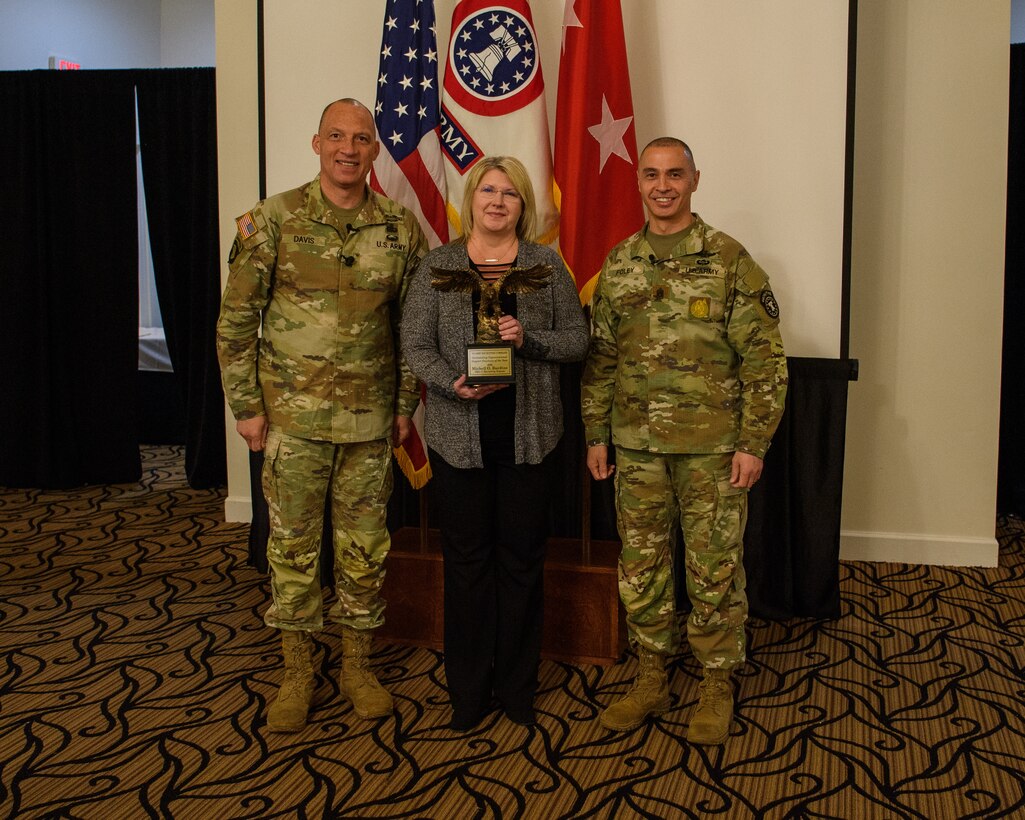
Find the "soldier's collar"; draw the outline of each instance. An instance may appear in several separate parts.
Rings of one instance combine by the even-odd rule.
[[[688,232],[678,244],[674,246],[669,258],[675,258],[681,256],[699,254],[706,251],[706,224],[695,211],[693,221]],[[652,247],[647,237],[650,223],[646,222],[642,228],[634,237],[634,241],[630,250],[630,256],[636,260],[656,261]]]
[[[367,185],[365,190],[366,195],[362,208],[350,224],[358,229],[368,227],[386,225],[392,229],[399,221],[398,216],[386,213],[380,204],[378,194]],[[342,229],[346,227],[339,224],[334,213],[325,198],[320,183],[319,173],[310,188],[307,197],[310,216],[317,221]]]

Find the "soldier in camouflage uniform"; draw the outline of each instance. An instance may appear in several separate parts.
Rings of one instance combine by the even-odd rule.
[[[265,624],[281,630],[286,678],[267,716],[271,731],[299,731],[305,724],[313,689],[311,633],[323,628],[319,559],[325,497],[331,498],[337,600],[327,617],[343,627],[342,691],[362,718],[390,714],[393,702],[368,665],[372,631],[383,622],[384,601],[379,596],[390,539],[386,526],[386,506],[391,490],[391,448],[406,438],[418,396],[415,379],[400,363],[398,339],[400,308],[409,279],[428,248],[420,226],[408,210],[370,191],[365,179],[380,148],[371,114],[360,102],[346,99],[328,105],[312,142],[320,159],[320,173],[311,183],[267,199],[237,220],[238,232],[229,257],[229,275],[217,328],[217,344],[225,392],[239,431],[252,451],[264,451],[263,489],[269,507],[270,537],[267,546],[273,602],[265,614]]]
[[[598,481],[612,474],[607,445],[616,445],[616,497],[621,546],[619,585],[631,642],[638,654],[640,671],[629,693],[601,713],[601,724],[616,730],[632,729],[670,705],[664,658],[678,648],[670,534],[678,514],[686,544],[684,575],[692,608],[687,624],[688,643],[704,670],[700,700],[687,730],[690,742],[720,745],[728,735],[734,707],[729,671],[745,659],[746,600],[742,542],[747,513],[747,491],[760,477],[763,458],[782,413],[787,381],[786,361],[778,326],[779,310],[765,273],[735,240],[706,224],[690,207],[699,179],[690,148],[675,138],[659,138],[644,148],[639,163],[639,187],[649,219],[643,229],[614,247],[603,266],[592,302],[592,345],[583,373],[582,408],[590,471]]]

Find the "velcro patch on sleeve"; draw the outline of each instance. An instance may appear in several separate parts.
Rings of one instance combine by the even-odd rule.
[[[243,240],[247,239],[256,234],[258,229],[256,225],[252,211],[249,211],[236,219],[236,223],[239,234]]]
[[[761,293],[760,298],[760,302],[767,315],[773,319],[779,318],[779,307],[771,290],[766,288]]]

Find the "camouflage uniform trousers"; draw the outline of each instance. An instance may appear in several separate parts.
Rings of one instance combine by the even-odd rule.
[[[618,569],[620,597],[625,609],[630,640],[660,654],[672,654],[678,647],[672,548],[673,520],[678,513],[685,539],[687,592],[692,608],[687,624],[687,635],[693,653],[703,667],[728,669],[744,661],[746,645],[744,627],[748,612],[742,543],[747,516],[747,490],[733,488],[729,481],[733,454],[660,454],[617,447],[616,504],[622,547]]]
[[[391,448],[388,439],[342,444],[290,437],[271,425],[266,442],[262,482],[269,509],[270,535],[267,548],[273,602],[263,617],[268,627],[319,632],[323,627],[323,604],[319,568],[325,499],[330,492],[333,531],[334,567],[337,599],[329,613],[328,620],[362,630],[376,628],[383,623],[384,600],[379,595],[385,574],[383,563],[391,545],[386,523],[387,504],[392,489]]]

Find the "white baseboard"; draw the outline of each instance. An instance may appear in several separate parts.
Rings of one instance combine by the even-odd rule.
[[[250,523],[252,520],[252,499],[248,496],[228,496],[225,501],[225,522],[241,522]]]
[[[840,538],[840,559],[854,561],[894,562],[898,563],[955,566],[998,567],[999,547],[996,538],[979,538],[909,533],[842,531]]]
[[[976,538],[923,534],[859,531],[841,531],[839,559],[853,561],[890,562],[912,564],[990,567],[998,567],[999,547],[996,538]],[[225,521],[230,522],[252,522],[252,502],[249,496],[229,496],[225,502]]]

